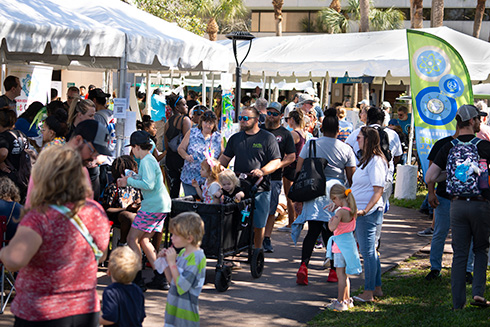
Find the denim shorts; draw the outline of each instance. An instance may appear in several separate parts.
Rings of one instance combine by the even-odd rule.
[[[269,215],[275,215],[276,210],[279,203],[279,197],[281,192],[282,186],[282,180],[272,180],[271,183],[271,193],[270,206]]]
[[[342,253],[333,253],[334,263],[334,267],[339,268],[347,267],[346,266],[346,264],[344,256],[343,257]]]
[[[253,218],[254,228],[263,228],[265,227],[268,216],[269,209],[270,207],[271,191],[265,191],[256,194],[255,199],[255,206]]]

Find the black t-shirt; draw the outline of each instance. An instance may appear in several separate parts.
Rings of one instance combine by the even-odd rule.
[[[253,170],[262,168],[272,160],[281,158],[278,144],[274,135],[261,128],[255,135],[249,135],[242,131],[231,136],[223,154],[228,157],[231,158],[235,157],[235,165],[234,169],[235,173],[249,173]],[[266,175],[258,189],[259,192],[270,190],[270,175]],[[256,181],[249,181],[253,183]]]
[[[273,130],[264,128],[275,136],[279,146],[280,151],[281,159],[288,154],[295,153],[296,151],[294,140],[291,134],[292,133],[282,126],[278,128]],[[271,180],[282,180],[282,175],[283,169],[279,169],[271,174]]]
[[[22,153],[22,148],[20,143],[14,135],[10,131],[6,131],[0,134],[0,148],[4,148],[8,149],[8,154],[7,159],[17,170],[19,167],[20,154]]]
[[[227,190],[222,189],[223,197],[223,202],[224,204],[235,203],[234,197],[240,192],[244,191],[241,187],[237,186],[237,188],[236,186],[231,194],[226,191]]]
[[[449,143],[454,139],[453,136],[448,136],[437,141],[432,147],[430,152],[428,156],[428,160],[430,161],[434,161],[438,153],[441,149],[446,143]],[[447,184],[445,180],[437,183],[436,194],[447,199],[449,199],[452,197],[447,193],[446,188]],[[442,169],[443,171],[447,168],[443,167]]]
[[[450,150],[453,146],[450,141],[443,146],[437,154],[433,162],[440,168],[444,171],[446,168],[447,160]],[[490,161],[490,142],[485,140],[481,140],[477,145],[478,152],[480,159],[486,159],[488,164]],[[472,135],[460,135],[457,139],[463,142],[469,142],[476,136]],[[485,189],[487,190],[482,190],[482,196],[486,199],[490,200],[490,189]]]
[[[102,304],[102,318],[115,323],[110,326],[127,327],[133,327],[142,326],[143,319],[146,317],[144,303],[144,296],[140,288],[134,284],[122,284],[117,282],[107,286],[103,293]]]

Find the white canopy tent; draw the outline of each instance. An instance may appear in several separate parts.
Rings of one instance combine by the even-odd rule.
[[[352,77],[365,76],[384,77],[388,83],[393,82],[399,82],[400,78],[405,78],[408,82],[409,70],[406,30],[398,30],[358,33],[309,35],[255,38],[252,42],[252,47],[249,55],[242,66],[244,78],[248,75],[255,76],[286,76],[325,77],[327,73],[331,77],[342,77],[346,74]],[[462,56],[468,68],[472,81],[484,81],[488,79],[490,71],[490,43],[445,27],[421,29],[435,35],[449,42]],[[231,40],[225,40],[219,42],[229,48],[230,63],[229,72],[234,72],[235,66]],[[248,41],[237,41],[238,58],[243,58],[248,48]]]

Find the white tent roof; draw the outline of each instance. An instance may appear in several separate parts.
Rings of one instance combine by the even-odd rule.
[[[172,23],[166,21],[134,7],[119,0],[81,0],[77,1],[51,0],[69,11],[73,10],[97,21],[108,27],[118,30],[126,34],[128,45],[127,61],[129,69],[137,70],[156,69],[162,70],[172,68],[184,70],[226,71],[228,67],[228,58],[224,47],[183,29]]]
[[[124,33],[99,23],[74,11],[60,8],[55,4],[46,0],[0,0],[0,35],[2,56],[7,62],[26,61],[36,61],[66,65],[70,63],[68,56],[75,56],[90,61],[92,57],[118,57],[124,50]]]
[[[0,38],[3,63],[34,62],[42,62],[55,65],[67,66],[71,64],[96,68],[115,69],[119,68],[119,60],[124,55],[126,39],[128,68],[134,70],[165,70],[169,69],[219,71],[226,71],[229,65],[226,48],[136,8],[119,0],[80,0],[76,1],[56,0],[0,0]]]
[[[358,33],[310,35],[304,35],[280,37],[267,37],[257,38],[252,41],[252,48],[248,57],[242,65],[243,75],[260,75],[264,72],[266,76],[286,75],[324,77],[328,71],[329,77],[343,77],[346,73],[350,76],[400,77],[409,77],[409,69],[406,30],[398,30]],[[478,81],[487,79],[490,72],[490,43],[445,27],[423,29],[423,31],[433,34],[449,42],[462,56],[468,68],[472,80]],[[230,52],[230,72],[234,72],[235,64],[231,40],[219,41],[228,47]],[[237,44],[238,52],[238,60],[242,59],[248,49],[248,42],[240,40]]]

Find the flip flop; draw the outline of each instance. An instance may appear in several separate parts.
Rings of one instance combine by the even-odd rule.
[[[484,298],[482,299],[474,299],[473,302],[469,303],[473,306],[484,307],[490,307],[490,302]]]
[[[357,296],[353,296],[352,299],[357,302],[366,303],[370,303],[374,301],[372,301],[363,299],[363,298]]]

